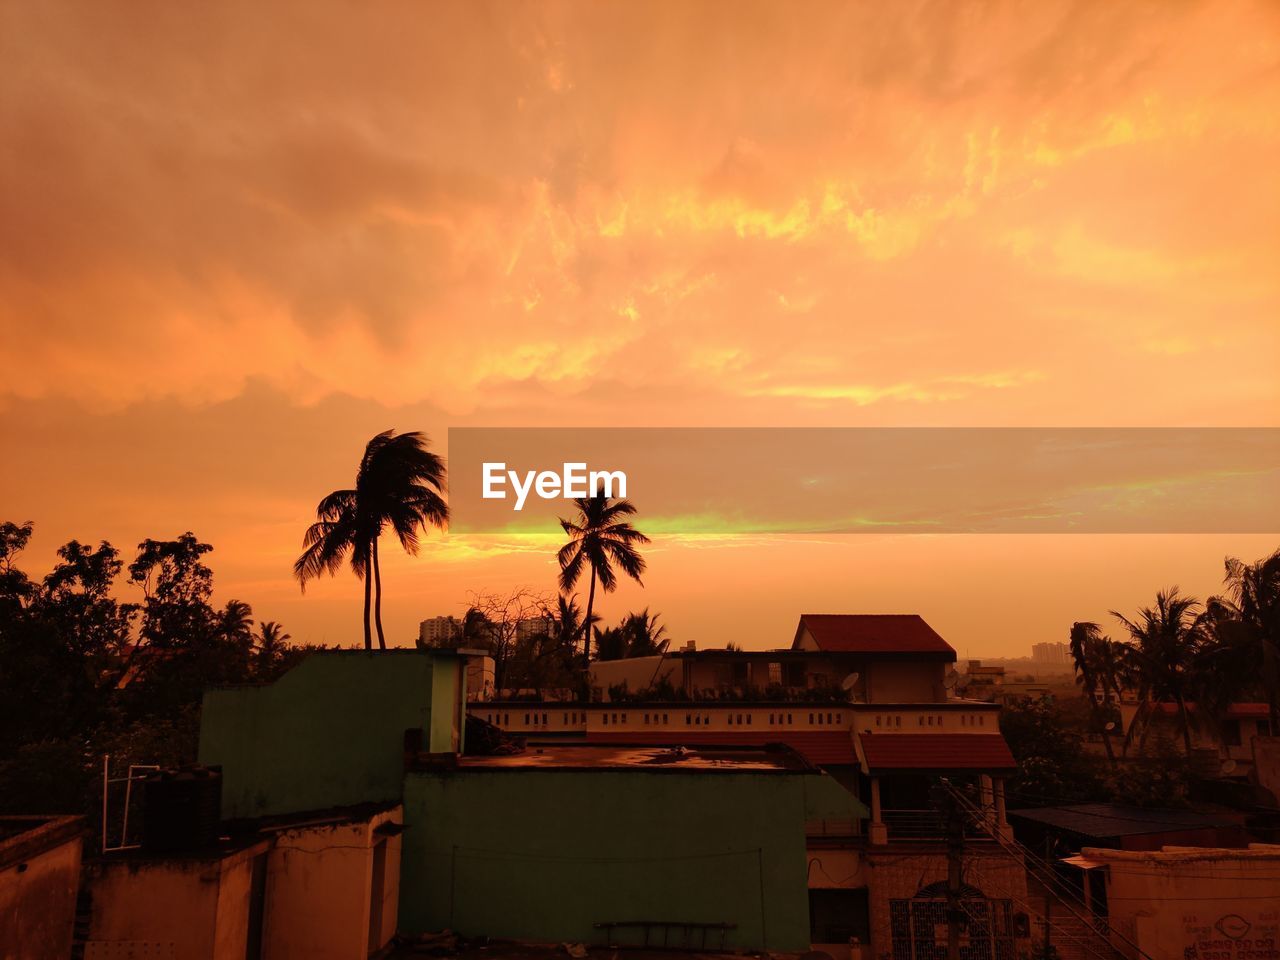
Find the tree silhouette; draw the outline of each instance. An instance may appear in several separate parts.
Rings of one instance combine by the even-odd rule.
[[[304,590],[307,581],[323,574],[335,575],[349,556],[351,569],[364,583],[364,648],[372,650],[371,608],[381,650],[387,647],[381,617],[381,581],[378,542],[385,528],[390,527],[404,549],[411,554],[417,554],[420,533],[428,526],[443,528],[448,518],[448,507],[441,495],[447,473],[442,459],[427,449],[427,438],[418,431],[397,435],[390,429],[370,439],[361,458],[354,488],[330,492],[316,507],[317,520],[304,533],[304,551],[294,564],[294,573]]]
[[[612,498],[602,495],[574,500],[579,515],[573,520],[560,519],[561,526],[571,539],[559,550],[557,557],[561,570],[559,580],[561,592],[570,593],[584,572],[590,569],[590,585],[585,616],[582,629],[585,661],[590,662],[591,631],[596,581],[606,593],[614,592],[619,582],[613,568],[615,564],[626,575],[642,585],[641,575],[645,569],[645,560],[635,547],[651,541],[622,518],[636,514],[636,509],[629,500]]]

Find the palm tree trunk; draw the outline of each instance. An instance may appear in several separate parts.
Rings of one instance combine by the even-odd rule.
[[[596,574],[593,566],[589,590],[588,601],[584,621],[584,675],[589,672],[592,618],[592,614],[596,581]]]
[[[1185,752],[1186,757],[1190,759],[1192,752],[1192,747],[1190,735],[1189,715],[1184,701],[1181,695],[1177,695],[1176,700],[1178,706]],[[1202,709],[1205,705],[1201,703]]]
[[[378,547],[378,541],[375,537],[372,547],[372,564],[374,583],[374,614],[379,647],[382,651],[386,649],[385,637],[381,617],[381,597],[382,593]]]
[[[372,584],[370,571],[366,568],[364,576],[364,602],[363,613],[364,645],[366,650],[372,651],[372,639],[370,618],[371,610],[371,592]]]
[[[1092,703],[1093,721],[1096,727],[1099,723],[1102,718],[1101,731],[1105,751],[1110,769],[1114,774],[1116,763],[1113,749],[1110,739],[1110,735],[1105,725],[1106,721],[1102,713],[1102,706],[1095,694],[1090,698]]]

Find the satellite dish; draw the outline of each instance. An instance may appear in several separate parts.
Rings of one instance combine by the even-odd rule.
[[[842,689],[848,691],[852,691],[860,677],[860,673],[854,672],[845,677],[841,684]]]
[[[949,690],[955,687],[960,678],[960,674],[953,668],[949,668],[947,673],[944,676],[944,687]]]
[[[1115,721],[1108,721],[1105,725],[1104,729],[1109,732],[1114,730],[1116,727]]]
[[[1233,773],[1237,767],[1237,761],[1232,758],[1228,758],[1222,763],[1221,772],[1225,775]]]

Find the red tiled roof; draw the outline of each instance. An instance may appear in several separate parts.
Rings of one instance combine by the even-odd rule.
[[[955,650],[918,615],[818,614],[803,614],[795,633],[797,643],[803,629],[807,628],[821,650],[826,652],[883,654],[888,653],[943,654],[950,660],[956,660]]]
[[[633,731],[625,733],[590,733],[587,739],[587,743],[623,743],[640,745],[683,746],[761,746],[771,743],[781,743],[790,747],[814,765],[855,765],[857,761],[851,736],[847,731],[809,732],[770,731],[766,729],[758,732],[694,731]]]
[[[1012,769],[1017,766],[1007,745],[1000,734],[872,734],[860,736],[860,744],[870,770],[968,770],[991,771]]]

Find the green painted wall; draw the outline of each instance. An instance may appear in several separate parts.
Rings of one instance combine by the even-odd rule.
[[[409,934],[449,928],[463,933],[539,941],[602,942],[596,921],[644,919],[736,923],[726,942],[729,947],[791,951],[807,950],[809,937],[804,822],[816,812],[830,816],[858,811],[862,805],[829,778],[819,774],[688,772],[632,770],[472,770],[410,773],[405,777],[400,929]],[[633,943],[640,933],[630,929],[619,935]]]
[[[445,732],[455,703],[451,678],[457,678],[456,659],[415,650],[393,651],[327,651],[315,653],[271,685],[217,689],[206,692],[203,704],[199,753],[200,762],[223,766],[223,816],[250,817],[399,798],[403,779],[403,738],[405,729],[420,728],[428,732],[424,741],[441,750],[440,715],[445,716]]]

